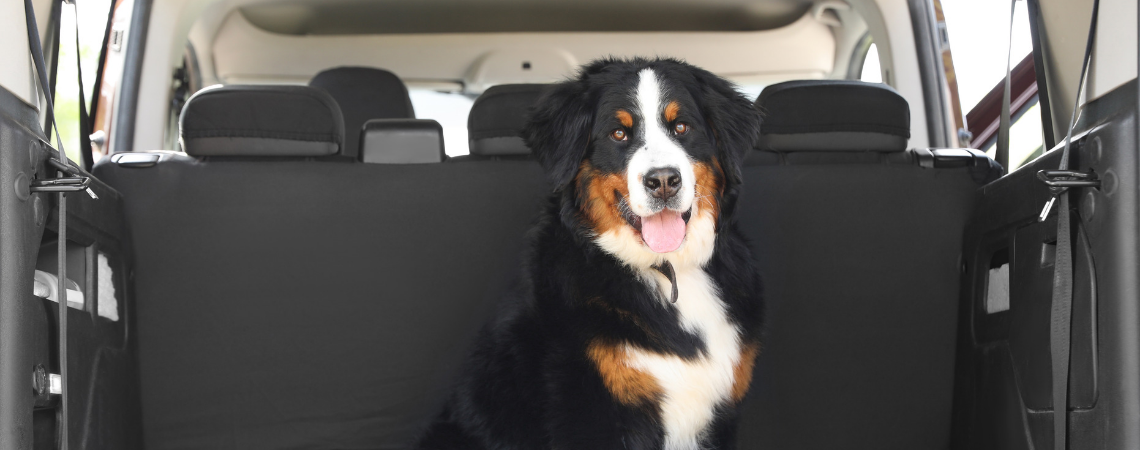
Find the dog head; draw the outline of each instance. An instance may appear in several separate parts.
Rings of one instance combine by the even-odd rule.
[[[538,101],[523,135],[562,198],[562,222],[586,233],[603,249],[630,265],[646,267],[666,261],[676,265],[703,264],[711,255],[716,233],[731,216],[740,180],[740,168],[745,152],[751,148],[759,132],[760,115],[751,102],[726,81],[706,71],[673,59],[606,60],[585,65],[575,78],[554,86]]]

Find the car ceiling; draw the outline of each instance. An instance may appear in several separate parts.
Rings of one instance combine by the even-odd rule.
[[[418,86],[476,94],[492,84],[556,81],[573,73],[578,65],[605,56],[665,56],[678,57],[744,84],[763,84],[790,78],[822,78],[833,72],[837,51],[837,35],[865,30],[856,14],[842,21],[835,10],[799,0],[714,0],[704,4],[694,0],[667,0],[661,3],[633,0],[604,4],[596,0],[553,0],[549,1],[495,0],[460,2],[453,0],[329,0],[322,2],[222,0],[212,4],[190,34],[207,83],[303,83],[322,69],[347,65],[380,67],[393,71],[406,82]],[[844,22],[843,31],[836,31],[840,21]]]
[[[240,11],[250,23],[267,31],[295,35],[450,33],[525,32],[641,32],[664,31],[757,31],[781,27],[798,19],[813,5],[805,0],[633,0],[618,2],[603,0],[495,0],[479,1],[459,0],[390,0],[372,1],[350,0],[304,1],[287,0],[242,6]]]

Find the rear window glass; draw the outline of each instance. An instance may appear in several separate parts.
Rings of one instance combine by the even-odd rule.
[[[444,92],[432,90],[410,88],[409,92],[417,119],[431,119],[437,121],[443,129],[445,153],[449,156],[469,155],[468,142],[467,119],[475,99],[468,95],[456,92]]]

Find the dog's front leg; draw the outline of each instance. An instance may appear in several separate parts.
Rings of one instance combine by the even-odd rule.
[[[708,431],[702,444],[702,448],[721,450],[734,450],[738,447],[736,445],[738,422],[738,405],[722,405],[716,413],[716,417],[710,425]]]
[[[657,450],[663,447],[663,433],[657,418],[656,405],[651,403],[631,406],[618,401],[607,388],[594,365],[586,359],[574,358],[573,361],[557,361],[549,366],[547,384],[550,395],[550,404],[546,421],[552,450]]]

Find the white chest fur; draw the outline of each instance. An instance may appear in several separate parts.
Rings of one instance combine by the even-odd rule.
[[[653,376],[658,382],[664,396],[660,411],[662,424],[665,430],[665,450],[697,450],[703,434],[714,416],[716,407],[729,400],[734,384],[734,369],[740,359],[741,347],[738,330],[728,320],[724,305],[715,286],[706,273],[697,266],[676,272],[679,296],[675,306],[679,312],[681,327],[701,338],[707,350],[706,354],[691,360],[632,348],[628,348],[630,365]],[[672,286],[664,276],[654,273],[667,299]]]

